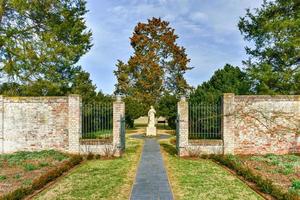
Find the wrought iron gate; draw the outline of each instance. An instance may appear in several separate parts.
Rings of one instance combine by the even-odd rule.
[[[94,103],[92,104],[83,104],[82,107],[82,139],[97,139],[112,140],[113,124],[113,108],[112,103]]]
[[[219,102],[213,103],[206,103],[202,102],[197,104],[189,104],[189,139],[220,139],[222,138],[221,131],[221,116],[222,112],[221,105],[222,105],[220,101]]]
[[[125,139],[126,127],[125,118],[125,117],[122,117],[120,122],[121,124],[120,136],[121,148],[123,150],[125,150],[125,142],[126,144]]]

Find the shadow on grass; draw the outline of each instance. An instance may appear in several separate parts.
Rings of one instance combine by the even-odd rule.
[[[171,144],[163,142],[160,143],[160,144],[166,152],[172,156],[173,156],[177,155],[177,151],[175,146]]]

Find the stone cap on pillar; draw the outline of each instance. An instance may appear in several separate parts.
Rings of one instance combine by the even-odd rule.
[[[73,97],[81,97],[81,95],[77,94],[68,94],[68,96]]]
[[[223,93],[223,97],[230,97],[235,96],[235,93]]]
[[[122,97],[119,93],[117,96],[116,94],[116,100],[117,102],[121,102],[122,101]]]
[[[180,97],[180,101],[186,101],[186,95],[185,97],[184,95]]]

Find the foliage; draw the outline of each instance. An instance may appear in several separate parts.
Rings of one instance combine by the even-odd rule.
[[[58,1],[52,0],[32,2],[30,1],[24,1],[2,0],[0,14],[0,76],[2,79],[2,84],[0,84],[0,94],[11,96],[56,96],[72,94],[78,94],[82,96],[83,102],[90,102],[97,101],[102,94],[97,94],[95,85],[93,85],[88,72],[84,71],[81,67],[75,65],[79,60],[91,47],[91,31],[87,30],[83,16],[87,13],[85,0],[68,0]]]
[[[147,109],[149,109],[148,107],[139,100],[132,96],[129,96],[124,99],[125,105],[125,118],[126,124],[128,127],[133,128],[134,126],[134,119],[136,119],[141,116],[147,113]]]
[[[291,191],[287,192],[281,189],[276,185],[272,183],[269,179],[265,179],[260,176],[261,175],[256,175],[252,170],[242,164],[240,160],[235,156],[231,155],[215,155],[211,157],[218,162],[224,165],[237,172],[238,175],[242,176],[248,181],[255,183],[259,189],[263,192],[271,195],[277,199],[284,200],[295,200],[299,199],[299,197],[295,192]]]
[[[128,121],[133,121],[135,116],[138,117],[145,114],[151,105],[157,105],[161,96],[165,93],[176,95],[185,94],[190,88],[184,78],[185,71],[192,69],[187,66],[189,62],[184,48],[177,45],[176,42],[178,36],[174,34],[175,30],[169,26],[169,22],[164,21],[159,18],[152,18],[146,23],[138,23],[134,30],[133,35],[130,40],[134,53],[126,63],[119,60],[117,64],[117,68],[114,72],[117,79],[116,89],[115,93],[124,95],[127,97],[131,97],[127,100],[132,105],[136,103],[137,106],[143,110],[139,114],[136,109],[127,116]]]
[[[31,163],[25,163],[24,166],[25,171],[32,171],[38,169],[38,166],[35,165]]]
[[[300,192],[300,180],[294,180],[292,184],[291,188],[295,190],[299,190]]]
[[[84,103],[89,102],[94,102],[97,95],[96,90],[96,86],[93,84],[91,78],[90,80],[90,75],[88,72],[81,70],[79,70],[75,75],[73,80],[72,81],[72,85],[69,93],[75,94],[79,94],[82,98],[82,100]]]
[[[0,21],[0,74],[7,83],[17,83],[23,85],[41,84],[45,87],[55,90],[58,88],[63,91],[70,83],[71,78],[78,69],[75,65],[78,61],[91,47],[91,32],[86,29],[85,21],[83,17],[87,11],[85,0],[66,0],[58,1],[54,0],[40,1],[25,1],[1,0]]]
[[[205,82],[196,88],[190,95],[190,102],[194,103],[199,102],[206,102],[211,103],[219,101],[223,93],[247,94],[250,92],[250,83],[245,73],[241,71],[238,67],[236,67],[226,64],[223,69],[218,69],[213,75],[209,81]]]
[[[178,98],[174,95],[166,94],[162,96],[157,106],[157,115],[159,116],[163,116],[167,118],[169,127],[173,128],[173,130],[176,126],[177,110],[177,106]]]
[[[249,55],[249,59],[244,62],[247,67],[247,73],[251,79],[254,91],[259,94],[300,94],[300,19],[300,4],[299,0],[276,0],[274,1],[264,1],[262,7],[251,13],[248,9],[245,16],[240,19],[238,26],[245,39],[254,43],[254,48],[246,47],[247,54]]]
[[[5,180],[7,177],[4,175],[0,175],[0,181]]]

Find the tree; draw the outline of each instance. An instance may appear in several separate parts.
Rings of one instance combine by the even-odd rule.
[[[189,62],[184,48],[177,45],[176,42],[178,36],[174,34],[175,30],[170,27],[168,22],[164,21],[159,18],[152,18],[146,23],[138,23],[134,30],[133,36],[130,39],[134,53],[126,63],[118,60],[116,72],[114,70],[117,80],[116,89],[115,93],[122,94],[124,95],[134,102],[138,102],[141,108],[145,108],[142,113],[146,115],[146,110],[149,109],[150,105],[157,105],[162,95],[166,93],[177,95],[184,94],[190,89],[184,77],[185,71],[192,69],[187,66]]]
[[[168,126],[174,129],[175,128],[176,128],[177,110],[177,106],[178,98],[174,95],[166,94],[164,95],[163,95],[159,102],[157,106],[157,112],[158,116],[162,116],[166,117],[168,122]]]
[[[30,83],[30,84],[22,84],[12,83],[6,83],[0,84],[0,94],[11,96],[53,96],[58,95],[79,94],[82,98],[82,102],[85,103],[105,102],[109,102],[113,99],[109,96],[104,95],[101,91],[97,93],[96,90],[96,86],[92,82],[90,78],[90,74],[82,69],[81,67],[77,67],[77,69],[74,73],[72,78],[70,81],[70,86],[64,91],[62,91],[58,84],[45,80],[40,79]]]
[[[69,88],[70,83],[78,71],[75,65],[78,61],[91,47],[91,32],[86,30],[86,26],[83,16],[87,12],[85,0],[63,0],[59,1],[53,0],[38,1],[34,0],[21,1],[7,0],[0,0],[0,75],[5,82],[22,85],[37,85],[42,88],[46,87],[49,88],[57,94],[66,93]]]
[[[74,78],[70,93],[74,94],[78,94],[81,95],[83,103],[89,103],[93,102],[97,100],[96,86],[93,84],[91,79],[90,78],[90,74],[87,72],[80,69],[75,75]]]
[[[212,76],[209,81],[205,82],[199,86],[191,93],[190,98],[190,102],[205,102],[212,103],[220,100],[223,93],[247,94],[251,93],[250,92],[250,82],[247,77],[247,73],[243,72],[237,67],[231,66],[233,65],[226,64],[223,69],[218,69]]]
[[[276,0],[274,1],[264,1],[262,7],[255,10],[252,14],[248,9],[245,17],[240,18],[238,26],[245,39],[254,43],[254,48],[246,47],[246,51],[249,56],[248,60],[244,62],[247,67],[247,72],[252,81],[252,85],[255,92],[261,94],[300,94],[300,19],[300,0]]]
[[[133,97],[129,96],[124,99],[125,105],[125,117],[126,123],[128,127],[134,127],[134,119],[136,119],[145,114],[145,112],[148,108],[149,111],[149,109],[147,106],[136,99]]]

